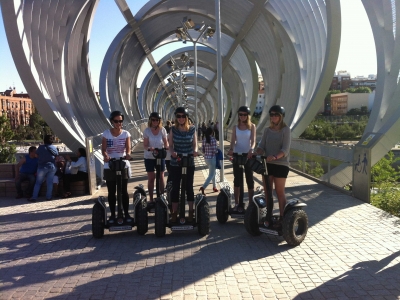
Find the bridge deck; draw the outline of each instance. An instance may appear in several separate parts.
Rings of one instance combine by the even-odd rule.
[[[0,239],[1,243],[0,286],[0,299],[49,299],[259,299],[346,299],[350,298],[369,299],[400,299],[400,219],[386,215],[382,211],[351,197],[294,173],[290,172],[286,190],[288,198],[297,197],[307,203],[306,211],[309,217],[309,230],[306,239],[299,247],[290,248],[282,238],[264,235],[253,237],[246,232],[242,221],[229,219],[225,225],[218,224],[215,214],[216,193],[211,193],[211,184],[207,190],[211,211],[211,231],[208,236],[200,237],[197,232],[168,232],[164,238],[157,238],[154,234],[154,215],[149,216],[149,232],[144,236],[139,236],[136,231],[111,233],[107,231],[102,239],[94,239],[91,234],[91,210],[93,203],[90,196],[30,203],[23,199],[18,200],[4,198],[0,199]],[[137,183],[147,184],[140,144],[134,151],[133,176],[129,184],[130,192]],[[204,171],[200,165],[195,174],[194,188],[196,193],[204,180]],[[231,165],[227,163],[225,178],[232,183],[233,178]],[[98,194],[107,195],[104,186]]]

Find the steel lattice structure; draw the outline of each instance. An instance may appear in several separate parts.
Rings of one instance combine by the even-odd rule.
[[[192,47],[176,51],[156,62],[151,54],[155,49],[176,40],[174,31],[182,19],[187,16],[197,23],[215,24],[215,1],[201,0],[188,2],[184,0],[150,0],[134,17],[125,0],[114,0],[128,24],[117,34],[109,47],[103,62],[99,81],[101,101],[99,105],[92,86],[88,58],[90,30],[98,0],[59,0],[55,1],[35,0],[1,1],[6,32],[14,60],[23,82],[35,105],[55,132],[71,149],[84,145],[84,137],[97,135],[109,126],[106,116],[114,109],[122,110],[130,122],[144,118],[153,110],[157,110],[166,118],[170,118],[176,103],[165,80],[172,72],[165,65],[170,56],[178,57],[184,52],[192,53]],[[286,108],[286,121],[290,126],[294,137],[298,137],[314,117],[321,106],[332,79],[338,56],[340,41],[340,1],[334,0],[221,0],[224,122],[230,128],[236,120],[236,110],[241,105],[247,105],[254,109],[257,100],[258,88],[257,64],[260,69],[265,85],[265,113],[271,105],[280,104]],[[381,134],[381,140],[372,151],[373,164],[380,159],[398,140],[400,110],[398,80],[400,65],[400,43],[397,43],[399,7],[392,0],[362,0],[368,15],[375,39],[378,66],[376,96],[370,120],[366,132],[375,132]],[[194,99],[193,88],[193,76],[188,75],[189,111],[194,112],[194,101],[198,101],[199,120],[215,120],[218,113],[216,75],[216,42],[212,39],[204,41],[198,51],[198,99]],[[140,87],[140,93],[137,99],[136,84],[140,67],[147,58],[153,67]],[[268,121],[267,114],[263,114],[257,128],[263,128]],[[230,111],[233,115],[228,122]]]

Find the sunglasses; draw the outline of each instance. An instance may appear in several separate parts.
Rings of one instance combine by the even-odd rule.
[[[151,121],[154,122],[158,122],[160,120],[158,119],[153,119],[152,117]]]
[[[186,115],[176,115],[176,118],[186,118]]]
[[[123,123],[123,120],[113,120],[114,123]]]
[[[270,113],[270,115],[269,113],[270,117],[278,117],[281,115],[278,113]]]
[[[240,118],[241,117],[244,116],[248,116],[248,114],[241,114],[239,113]]]

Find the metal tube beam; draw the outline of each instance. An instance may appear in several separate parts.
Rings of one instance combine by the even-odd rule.
[[[216,0],[215,3],[216,26],[217,44],[217,72],[218,94],[218,112],[219,130],[220,134],[219,139],[219,145],[221,150],[224,151],[224,145],[223,122],[224,118],[223,109],[222,83],[222,62],[221,39],[221,28],[220,5],[220,0]],[[220,175],[220,181],[223,182],[224,180],[224,159],[221,164]]]

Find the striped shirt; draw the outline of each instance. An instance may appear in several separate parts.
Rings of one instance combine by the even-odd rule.
[[[193,142],[194,136],[196,131],[194,126],[190,126],[190,127],[188,131],[181,131],[174,126],[171,128],[173,135],[173,146],[174,152],[175,152],[179,154],[193,154]],[[173,166],[178,166],[178,163],[176,162],[176,158],[171,157],[171,163],[169,163]]]

